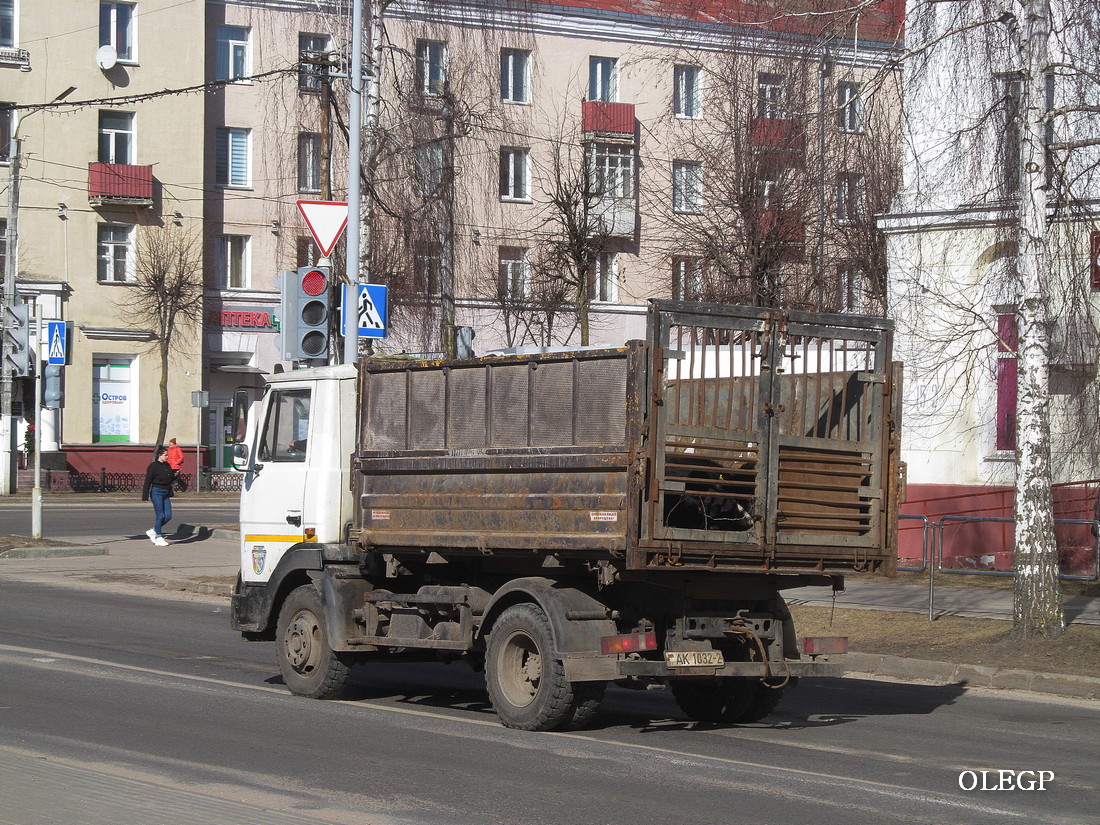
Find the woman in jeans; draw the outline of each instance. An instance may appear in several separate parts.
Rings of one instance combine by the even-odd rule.
[[[142,501],[152,500],[155,517],[154,527],[145,533],[156,546],[167,546],[169,542],[162,536],[162,527],[173,518],[171,504],[172,488],[176,478],[176,472],[168,463],[168,451],[164,446],[158,446],[154,460],[147,469],[142,494]]]

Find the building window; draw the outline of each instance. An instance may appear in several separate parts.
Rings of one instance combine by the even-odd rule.
[[[530,150],[526,148],[502,148],[500,152],[499,177],[499,191],[501,200],[510,201],[530,201],[529,180]]]
[[[501,50],[500,80],[501,84],[501,101],[508,103],[530,103],[529,74],[530,52],[523,50],[506,48]]]
[[[634,197],[634,147],[626,144],[595,143],[592,150],[592,189],[595,194],[606,197],[627,199]]]
[[[617,80],[617,59],[613,58],[590,56],[589,61],[589,101],[616,102],[618,97]]]
[[[321,172],[322,168],[321,157],[321,134],[308,133],[299,133],[298,140],[298,191],[305,193],[319,193],[321,189]]]
[[[617,298],[617,281],[618,259],[617,253],[605,251],[598,253],[589,286],[589,299],[598,302],[614,302]]]
[[[315,265],[321,258],[319,249],[311,236],[297,236],[295,246],[295,267],[311,266]]]
[[[414,257],[414,289],[416,294],[427,297],[438,296],[440,291],[442,264],[442,254],[440,245],[436,243],[420,243],[417,248]]]
[[[220,289],[247,289],[249,285],[250,262],[249,258],[250,244],[250,236],[240,235],[222,235],[217,239],[216,254],[216,286]]]
[[[416,45],[416,56],[417,78],[418,87],[421,93],[428,96],[441,96],[444,92],[446,81],[446,45],[443,41],[429,40],[417,40]]]
[[[862,99],[860,95],[860,84],[853,82],[840,82],[838,86],[838,129],[843,132],[860,132],[863,126],[862,117]]]
[[[134,4],[118,2],[100,2],[100,46],[109,45],[114,48],[119,59],[125,61],[132,61],[136,59],[135,37]]]
[[[233,187],[250,187],[250,130],[243,128],[223,127],[216,129],[215,181],[218,185]]]
[[[216,54],[216,79],[223,81],[235,81],[247,77],[250,73],[249,58],[249,43],[250,31],[248,27],[228,26],[218,26],[217,31]]]
[[[0,219],[0,275],[5,275],[7,270],[7,223],[6,219]]]
[[[699,213],[702,203],[702,165],[697,162],[677,160],[673,162],[673,208],[675,212],[684,213]]]
[[[865,303],[864,280],[864,271],[859,267],[850,263],[845,263],[837,266],[837,284],[836,304],[838,312],[853,313],[863,312]]]
[[[1000,181],[1003,195],[1009,196],[1017,193],[1021,183],[1020,166],[1021,138],[1020,111],[1022,88],[1022,80],[1018,74],[1004,75],[999,78],[1001,99],[1000,103],[1001,117],[999,143]]]
[[[674,90],[673,107],[675,116],[689,118],[697,118],[701,116],[700,81],[700,70],[697,66],[679,65],[674,67]]]
[[[10,147],[14,125],[14,109],[12,103],[4,102],[0,104],[0,164],[7,164],[10,160]]]
[[[133,261],[133,226],[104,224],[98,226],[98,280],[102,283],[134,282]]]
[[[696,300],[701,297],[702,285],[702,260],[697,257],[688,257],[674,256],[672,260],[672,294],[674,299],[681,300]]]
[[[299,33],[299,54],[298,87],[301,91],[321,91],[323,81],[328,75],[328,54],[330,50],[330,39],[327,35],[307,33]]]
[[[842,223],[850,223],[856,221],[861,215],[863,211],[863,175],[852,173],[839,173],[837,177],[836,191],[837,195],[837,220]]]
[[[501,298],[516,299],[522,299],[528,295],[529,275],[529,250],[524,248],[500,247],[498,251],[499,269],[498,294]]]
[[[15,0],[0,0],[0,47],[14,47],[15,43]]]
[[[757,118],[782,118],[786,116],[785,78],[780,74],[762,73],[758,75]]]
[[[128,442],[134,440],[132,425],[135,421],[134,413],[138,408],[136,395],[136,383],[133,379],[133,356],[112,354],[108,355],[93,355],[92,441],[97,442]]]
[[[439,198],[443,195],[445,160],[445,145],[443,141],[433,141],[414,147],[414,179],[418,196],[424,198]]]
[[[110,111],[99,111],[99,162],[115,164],[132,164],[134,160],[134,114]]]
[[[1014,451],[1017,447],[1017,323],[1015,314],[998,314],[997,319],[996,425],[995,448],[1000,451]]]

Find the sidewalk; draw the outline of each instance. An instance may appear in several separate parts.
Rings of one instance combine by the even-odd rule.
[[[154,547],[145,536],[92,536],[78,547],[31,548],[20,558],[19,547],[0,555],[0,576],[8,579],[80,586],[107,587],[118,584],[228,597],[239,570],[239,534],[234,531],[182,524],[168,547]],[[1075,697],[1100,699],[1100,678],[997,669],[855,652],[846,655],[845,665],[852,675],[1027,690]],[[848,589],[834,596],[830,588],[804,588],[787,594],[791,604],[928,614],[928,586],[888,582],[848,581]],[[934,596],[935,614],[976,618],[1012,620],[1012,592],[1005,590],[936,586]],[[1100,626],[1100,597],[1066,596],[1067,621]]]

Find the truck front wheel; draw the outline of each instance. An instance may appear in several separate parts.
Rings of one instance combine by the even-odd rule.
[[[549,619],[541,608],[532,604],[519,604],[506,609],[493,626],[489,639],[486,658],[486,681],[491,702],[504,726],[523,730],[548,731],[562,726],[579,727],[590,720],[599,701],[594,691],[586,691],[586,682],[575,685],[566,679],[562,660],[554,655],[553,637]]]
[[[332,650],[327,642],[322,601],[317,591],[312,585],[303,585],[292,591],[281,607],[278,618],[276,639],[279,667],[285,684],[292,693],[312,698],[329,699],[340,696],[350,675],[350,663]]]

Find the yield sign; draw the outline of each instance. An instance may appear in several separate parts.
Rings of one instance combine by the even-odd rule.
[[[348,219],[348,204],[344,202],[312,201],[298,200],[297,205],[323,257],[327,258],[346,227]]]

